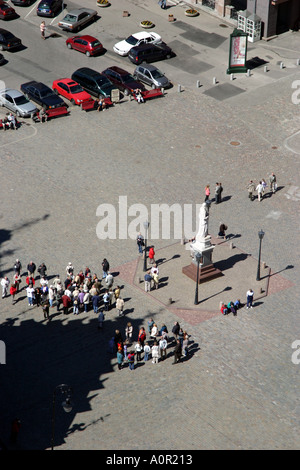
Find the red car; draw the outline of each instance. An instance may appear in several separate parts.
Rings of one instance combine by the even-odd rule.
[[[16,16],[16,12],[15,12],[14,8],[10,7],[7,3],[5,3],[2,1],[0,1],[0,19],[4,20],[9,19]]]
[[[85,36],[74,36],[66,40],[66,44],[69,49],[74,49],[81,52],[85,53],[88,57],[95,55],[101,52],[103,52],[103,46],[99,40],[94,37],[87,35],[83,35]]]
[[[73,104],[81,105],[82,102],[87,101],[92,99],[90,94],[85,91],[78,83],[69,78],[60,79],[53,81],[52,87],[55,93],[59,94],[71,101],[72,105]]]

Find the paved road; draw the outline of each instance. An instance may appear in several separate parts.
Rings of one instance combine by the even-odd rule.
[[[298,449],[299,405],[299,366],[292,363],[292,342],[300,338],[297,318],[299,299],[299,157],[289,144],[299,130],[298,106],[292,102],[293,84],[300,77],[295,65],[297,36],[291,34],[273,42],[252,47],[253,55],[271,56],[269,73],[254,68],[252,77],[238,76],[232,83],[226,74],[228,37],[232,29],[219,27],[220,21],[201,13],[189,31],[183,7],[171,7],[179,23],[171,24],[155,2],[121,1],[101,13],[101,18],[86,30],[99,35],[108,50],[106,56],[90,59],[64,47],[64,36],[39,42],[39,21],[29,9],[18,9],[22,18],[8,24],[10,29],[21,36],[27,49],[8,55],[8,64],[1,68],[1,79],[17,89],[24,80],[38,79],[49,84],[56,78],[68,75],[85,63],[101,71],[113,62],[133,70],[127,58],[116,58],[111,49],[115,41],[139,29],[139,20],[151,18],[166,41],[177,47],[177,57],[158,65],[175,83],[165,97],[140,105],[125,99],[106,113],[85,113],[73,107],[70,116],[51,121],[45,125],[33,125],[27,120],[20,130],[1,134],[1,273],[11,276],[14,259],[19,256],[25,267],[31,258],[47,265],[51,276],[59,273],[64,277],[66,264],[72,260],[76,270],[88,266],[98,274],[105,255],[116,273],[122,270],[121,286],[126,302],[126,317],[119,319],[114,309],[106,316],[104,332],[98,331],[94,314],[71,316],[54,315],[49,325],[43,321],[41,310],[27,307],[24,291],[19,302],[12,307],[10,298],[1,301],[1,337],[7,345],[7,364],[1,368],[2,415],[0,437],[6,443],[11,419],[18,415],[22,421],[19,446],[23,448],[50,448],[52,392],[59,383],[67,383],[73,386],[75,407],[70,416],[57,411],[55,444],[62,449]],[[211,209],[210,232],[216,234],[221,220],[226,222],[240,250],[257,257],[259,228],[264,228],[263,260],[285,280],[280,291],[278,286],[250,312],[242,311],[236,318],[215,316],[196,325],[186,317],[180,317],[132,284],[132,268],[137,257],[136,243],[129,239],[101,240],[96,236],[98,206],[104,203],[113,204],[119,217],[119,196],[127,196],[128,207],[142,203],[150,212],[152,204],[197,204],[202,202],[205,184],[222,180],[225,202]],[[108,342],[117,326],[123,332],[127,321],[132,321],[136,337],[139,325],[146,325],[149,316],[171,328],[176,319],[191,335],[191,359],[173,367],[170,346],[167,360],[156,365],[141,363],[134,372],[117,369],[116,358],[108,352]],[[248,201],[246,187],[248,179],[266,178],[272,170],[278,175],[279,192],[259,203]],[[210,44],[196,43],[194,28],[215,36]],[[158,250],[168,250],[172,239],[152,239],[150,226],[150,240]],[[245,285],[254,283],[254,277],[241,279],[241,297]],[[285,58],[286,68],[281,70],[277,64],[278,54]],[[181,273],[172,272],[176,285],[180,285]],[[214,75],[219,79],[219,88],[211,86]],[[186,292],[179,287],[177,293],[182,302]],[[138,421],[141,410],[147,418],[146,423]],[[131,12],[128,18],[121,17],[123,9]],[[203,87],[195,88],[199,76]],[[129,223],[137,215],[128,214]],[[192,58],[184,53],[192,49]],[[184,91],[176,91],[179,83]]]

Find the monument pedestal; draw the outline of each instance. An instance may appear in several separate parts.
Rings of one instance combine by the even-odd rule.
[[[201,254],[201,257],[199,265],[199,269],[198,284],[203,283],[219,277],[223,275],[219,269],[215,268],[212,262],[212,253],[215,247],[215,246],[211,244],[211,238],[208,234],[204,239],[198,240],[190,245],[191,253],[193,251],[194,257],[190,265],[182,268],[182,272],[187,276],[196,282],[197,280],[197,262],[195,258],[195,255],[197,252]]]

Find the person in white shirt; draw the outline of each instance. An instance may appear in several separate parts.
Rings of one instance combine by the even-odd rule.
[[[256,188],[256,190],[258,193],[258,201],[260,202],[262,200],[263,188],[262,182],[260,181]]]
[[[156,341],[155,341],[151,349],[152,357],[152,363],[158,363],[159,353],[159,347]]]
[[[29,284],[29,285],[26,289],[28,301],[28,306],[29,306],[33,307],[33,303],[35,298],[35,290],[32,285],[33,284]]]
[[[140,361],[141,360],[142,346],[139,340],[135,345],[135,348],[137,361]]]
[[[160,341],[159,342],[159,346],[161,359],[163,359],[167,357],[167,339],[166,341],[165,337],[161,337]]]
[[[8,293],[8,289],[10,282],[7,276],[3,277],[5,278],[2,278],[1,282],[2,290],[2,299],[6,297]]]
[[[253,301],[254,293],[252,289],[249,289],[247,292],[247,308],[246,306],[247,310],[249,307],[252,308],[253,308],[252,305]]]

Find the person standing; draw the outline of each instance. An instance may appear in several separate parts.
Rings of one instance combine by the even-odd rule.
[[[143,349],[141,344],[139,340],[135,345],[136,358],[137,362],[140,361],[141,361],[141,354]]]
[[[188,332],[184,332],[184,337],[182,345],[182,350],[184,358],[185,357],[188,355],[188,349],[189,337],[187,333]]]
[[[84,312],[87,313],[89,308],[90,300],[90,295],[89,291],[85,291],[84,294],[83,302],[84,308]]]
[[[28,277],[32,277],[34,278],[36,267],[35,263],[32,261],[31,260],[27,266],[28,276]]]
[[[246,308],[248,309],[249,308],[254,308],[252,307],[253,301],[254,293],[252,289],[249,289],[247,292],[247,304]]]
[[[277,188],[276,175],[272,172],[270,176],[269,175],[270,191],[272,191],[272,193],[276,193],[275,192]]]
[[[123,314],[124,306],[124,300],[120,297],[118,297],[116,303],[116,308],[118,312],[118,316],[123,316],[124,312]]]
[[[147,341],[144,346],[144,358],[143,358],[145,362],[148,361],[150,352],[151,352],[151,349]]]
[[[46,28],[45,21],[42,21],[40,25],[41,38],[44,40],[46,39],[45,36],[45,30]]]
[[[100,298],[98,294],[96,293],[92,298],[92,302],[94,313],[96,314],[98,313],[98,309],[100,302]]]
[[[99,314],[98,317],[98,329],[102,329],[103,327],[103,323],[105,318],[103,310],[101,309]]]
[[[127,358],[128,358],[129,369],[132,370],[134,370],[134,352],[132,351],[131,350],[128,354]]]
[[[221,188],[220,183],[216,182],[215,193],[215,204],[217,204],[221,202],[220,200],[221,198]]]
[[[15,272],[14,276],[13,277],[13,283],[14,283],[16,287],[17,293],[19,292],[19,288],[21,281],[21,277],[19,273]]]
[[[256,188],[256,190],[258,194],[258,201],[261,202],[263,194],[263,188],[262,181],[260,181]]]
[[[64,294],[62,297],[63,310],[64,314],[68,314],[69,308],[72,302],[71,303],[71,298],[66,294],[66,290]]]
[[[253,194],[255,190],[255,185],[253,181],[254,180],[250,180],[250,181],[247,187],[248,192],[248,196],[252,202],[254,199],[254,198]]]
[[[180,326],[178,322],[175,322],[173,327],[172,330],[173,335],[174,333],[175,339],[175,343],[177,340],[180,328]]]
[[[122,370],[124,357],[122,350],[118,350],[117,353],[117,358],[118,370]]]
[[[162,360],[166,358],[167,356],[167,340],[162,336],[159,342],[160,355]]]
[[[151,282],[152,278],[149,270],[145,275],[144,277],[145,285],[145,292],[149,292],[151,288]]]
[[[14,265],[14,272],[19,275],[21,274],[22,265],[19,259],[16,259],[16,261]]]
[[[154,246],[151,246],[149,250],[148,257],[149,255],[149,260],[150,264],[151,264],[155,263],[155,259],[154,257],[155,255]]]
[[[139,341],[142,347],[143,350],[145,339],[146,341],[146,332],[144,327],[141,327],[139,331],[138,337],[138,341]]]
[[[144,239],[141,233],[140,231],[137,237],[137,242],[139,253],[140,254],[142,254],[143,253]]]
[[[179,339],[177,339],[176,344],[174,351],[174,362],[171,364],[175,364],[179,362],[182,354],[182,347]]]
[[[131,323],[132,322],[128,322],[126,327],[125,330],[125,336],[126,338],[125,343],[130,344],[131,344],[131,342],[133,331],[133,327]]]
[[[10,294],[12,297],[12,303],[13,305],[16,301],[15,300],[15,296],[17,292],[17,289],[15,284],[12,284],[10,288]]]
[[[103,279],[106,278],[109,270],[109,263],[106,258],[104,258],[102,264],[103,273],[102,277]]]
[[[103,296],[103,300],[104,306],[105,311],[109,311],[110,301],[110,297],[109,292],[107,289]]]
[[[208,199],[209,201],[210,193],[210,185],[206,185],[205,190],[205,203]]]
[[[45,264],[46,263],[41,263],[37,270],[41,277],[41,278],[45,278],[46,276],[47,268]]]
[[[156,341],[154,341],[154,343],[151,349],[152,359],[152,363],[158,363],[159,353],[159,347]]]
[[[50,320],[49,319],[49,300],[48,298],[44,298],[41,303],[44,315],[44,319]]]
[[[28,306],[33,307],[33,303],[35,298],[35,289],[34,289],[32,284],[28,284],[30,285],[26,288],[26,290],[28,301]]]
[[[5,277],[1,279],[2,293],[2,299],[6,297],[8,293],[8,289],[10,282],[7,276],[5,276]]]

